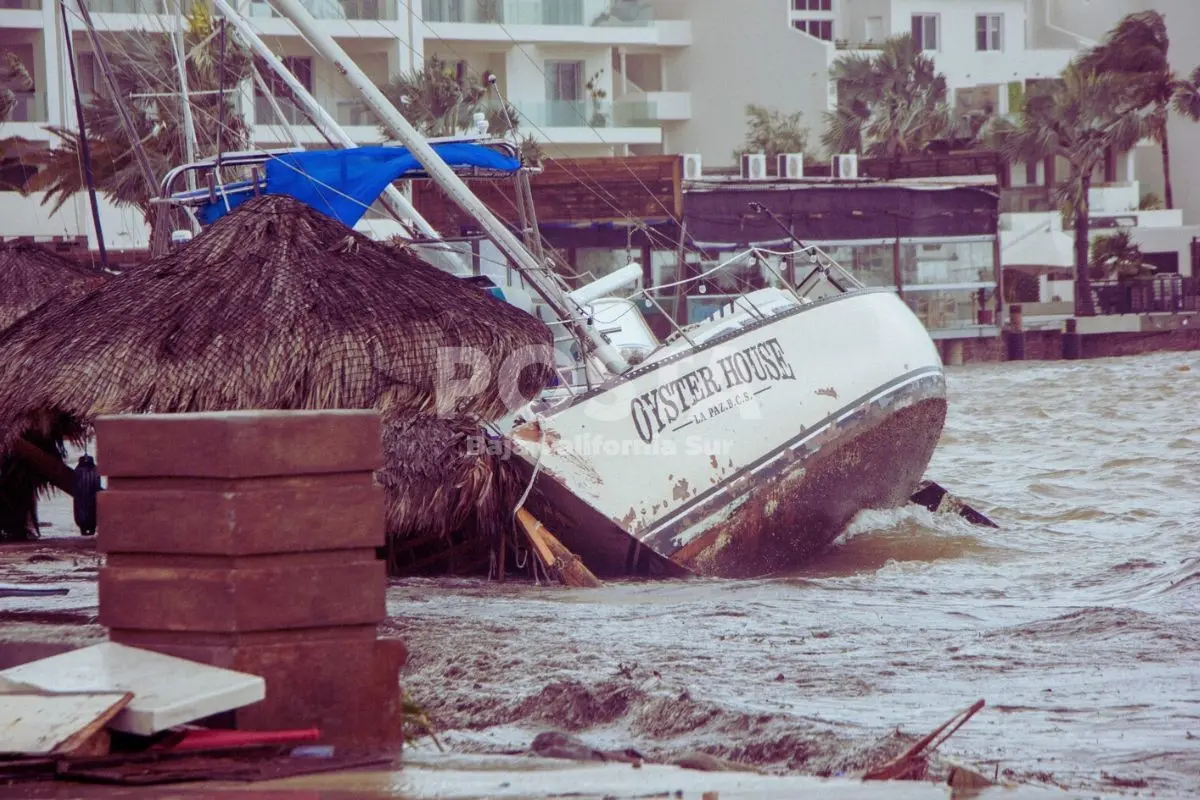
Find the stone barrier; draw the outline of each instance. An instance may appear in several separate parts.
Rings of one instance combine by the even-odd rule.
[[[402,709],[397,675],[406,655],[400,641],[376,639],[376,625],[385,618],[386,567],[378,552],[385,540],[383,490],[372,478],[382,463],[379,416],[373,411],[282,411],[106,416],[96,422],[98,463],[109,483],[99,497],[98,547],[107,557],[99,579],[99,614],[113,641],[263,676],[267,686],[266,700],[233,713],[233,727],[249,730],[319,727],[325,741],[365,746],[400,744]]]

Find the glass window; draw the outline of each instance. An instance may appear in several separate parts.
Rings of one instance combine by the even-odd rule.
[[[902,244],[902,273],[905,286],[914,285],[944,285],[982,283],[995,281],[993,243],[989,241],[975,242],[947,242],[927,244]]]
[[[904,297],[905,301],[926,327],[930,331],[961,329],[981,324],[980,311],[991,309],[993,305],[994,290],[982,289],[978,290],[952,290],[914,291],[906,292]]]
[[[833,38],[833,20],[814,20],[794,20],[793,25],[796,29],[803,31],[814,37],[830,42]]]
[[[999,51],[1003,49],[1003,15],[997,14],[982,14],[976,16],[976,51]]]
[[[638,258],[636,253],[631,257],[625,249],[595,248],[577,248],[576,253],[576,259],[575,268],[581,283],[587,283],[607,275],[625,266]]]
[[[937,51],[939,47],[939,17],[935,14],[912,14],[912,35],[917,49],[924,51]]]
[[[895,286],[893,262],[893,245],[887,245],[847,245],[822,248],[830,258],[852,274],[866,286],[883,287]],[[798,263],[796,269],[798,281],[803,279],[808,270],[803,263]]]

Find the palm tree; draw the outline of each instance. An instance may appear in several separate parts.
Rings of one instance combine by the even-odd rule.
[[[137,207],[154,229],[155,217],[150,199],[158,193],[148,188],[120,119],[117,102],[124,103],[156,179],[161,179],[170,169],[187,161],[177,70],[163,66],[175,64],[174,49],[169,35],[139,32],[124,38],[109,58],[121,98],[115,101],[107,88],[93,96],[83,110],[96,189],[117,205]],[[240,83],[250,77],[251,59],[248,50],[231,35],[222,36],[204,3],[194,3],[188,15],[185,35],[186,69],[198,154],[216,153],[219,141],[221,151],[242,150],[248,145],[248,130],[237,106]],[[46,192],[42,202],[56,212],[71,196],[86,189],[82,173],[79,132],[65,127],[48,126],[58,143],[37,157],[42,170],[29,181],[25,190]]]
[[[1180,79],[1172,69],[1168,59],[1170,42],[1164,16],[1160,12],[1151,10],[1127,15],[1108,33],[1102,43],[1080,58],[1080,66],[1087,71],[1117,73],[1125,77],[1130,98],[1138,108],[1149,110],[1147,133],[1161,147],[1166,208],[1174,208],[1170,145],[1167,128],[1169,108],[1174,100],[1178,110],[1195,120],[1200,119],[1200,103],[1196,107],[1196,114],[1188,114],[1189,97],[1196,97],[1200,68],[1192,72],[1191,80]]]
[[[1135,243],[1128,231],[1119,231],[1112,234],[1098,237],[1091,243],[1090,258],[1090,265],[1093,277],[1099,279],[1113,278],[1122,279],[1136,278],[1152,273],[1154,269],[1145,264],[1144,255],[1139,245]]]
[[[1065,70],[1060,81],[1050,87],[1049,92],[1028,95],[1016,122],[1000,119],[990,127],[995,146],[1011,162],[1028,162],[1048,158],[1063,158],[1069,165],[1069,178],[1057,197],[1074,215],[1077,313],[1089,316],[1094,310],[1090,287],[1089,262],[1089,212],[1088,195],[1094,174],[1111,148],[1121,151],[1131,148],[1146,133],[1148,113],[1131,98],[1126,79],[1118,73],[1099,73],[1082,68],[1079,63],[1072,63]]]
[[[842,56],[833,64],[832,75],[838,86],[838,104],[834,110],[825,114],[826,130],[820,140],[830,153],[854,152],[860,155],[894,158],[923,149],[931,140],[943,137],[952,132],[954,125],[953,113],[947,103],[947,87],[945,77],[936,71],[933,61],[918,48],[910,33],[887,39],[880,50],[872,56],[856,53]]]
[[[748,104],[745,108],[747,128],[745,140],[742,147],[734,151],[734,158],[739,160],[744,153],[765,153],[769,163],[774,164],[777,155],[789,153],[804,153],[807,149],[808,130],[801,124],[802,112],[785,114],[777,110],[754,104]]]
[[[399,74],[380,87],[386,97],[425,137],[458,136],[474,128],[474,114],[484,112],[490,136],[519,135],[519,111],[509,103],[497,104],[489,101],[489,83],[472,74],[465,75],[460,79],[453,67],[434,54],[421,69]],[[520,140],[521,158],[527,163],[539,162],[543,153],[531,135]],[[389,128],[381,126],[381,132],[389,139],[396,139]]]

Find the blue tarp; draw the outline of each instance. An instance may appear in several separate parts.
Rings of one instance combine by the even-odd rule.
[[[370,146],[354,148],[286,153],[270,159],[266,164],[265,193],[290,196],[350,227],[354,226],[389,184],[410,173],[421,173],[423,169],[417,160],[405,147]],[[451,167],[473,166],[503,172],[517,172],[521,163],[485,146],[467,143],[432,144],[434,150]],[[197,216],[202,225],[209,225],[227,213],[226,200],[219,198],[197,210]],[[229,211],[251,198],[252,192],[228,196]]]

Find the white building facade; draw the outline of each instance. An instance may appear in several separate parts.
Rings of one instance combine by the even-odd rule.
[[[822,116],[837,100],[829,72],[839,55],[872,51],[889,36],[912,32],[948,79],[952,100],[963,109],[988,108],[998,113],[1012,112],[1032,81],[1056,76],[1080,47],[1093,43],[1124,14],[1152,6],[1168,14],[1177,69],[1185,74],[1200,61],[1200,4],[1192,0],[466,0],[307,0],[312,11],[376,83],[421,66],[430,54],[474,76],[495,75],[499,89],[519,111],[522,131],[533,135],[550,157],[675,153],[699,154],[705,165],[730,166],[745,134],[745,105],[752,103],[802,115],[810,133],[810,160],[818,157]],[[74,127],[74,110],[61,18],[55,0],[8,0],[0,5],[0,50],[16,53],[34,76],[35,88],[22,94],[2,134],[47,142],[46,126]],[[315,55],[295,29],[260,0],[238,0],[259,33],[357,142],[380,142],[382,133],[337,72]],[[89,5],[106,47],[117,50],[133,31],[168,31],[175,23],[172,0],[90,0]],[[78,235],[90,229],[84,196],[75,198],[55,219],[14,192],[0,192],[0,235]],[[1200,175],[1194,175],[1200,126],[1174,121],[1176,199],[1191,222],[1200,209]],[[290,137],[265,98],[250,86],[241,88],[243,109],[256,147],[287,146]],[[1119,164],[1120,179],[1161,194],[1162,178],[1156,148],[1149,145]],[[68,14],[84,94],[98,90],[100,79],[77,9]],[[137,246],[141,228],[137,213],[105,207],[106,236],[114,247]],[[292,130],[305,145],[323,142],[301,111],[281,101]]]

